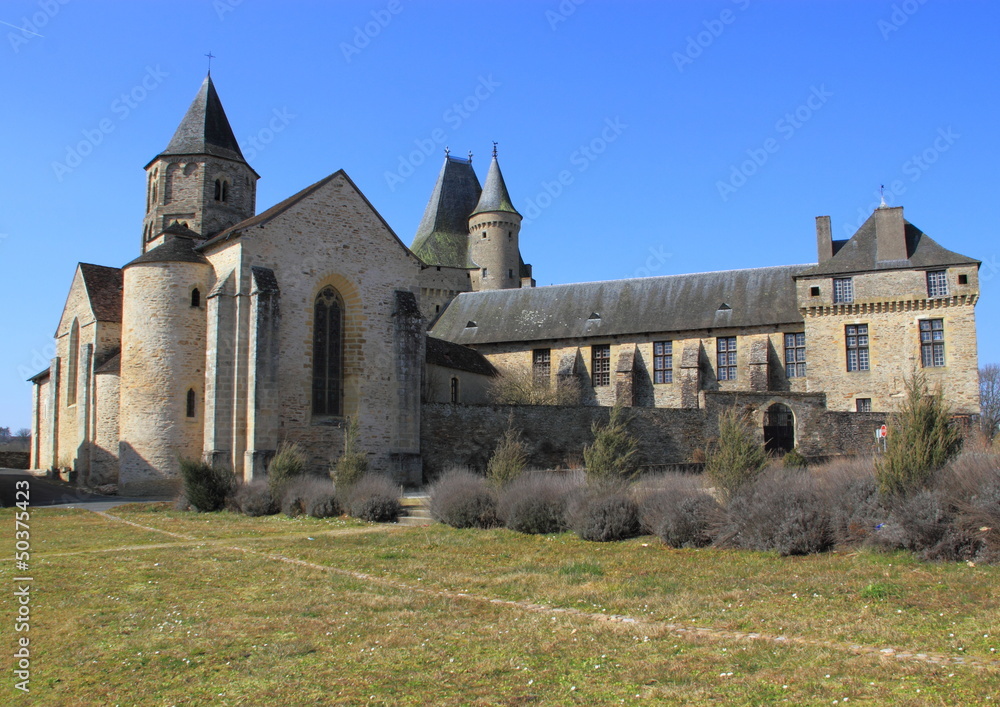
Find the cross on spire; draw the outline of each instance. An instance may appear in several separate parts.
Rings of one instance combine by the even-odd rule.
[[[497,156],[497,145],[498,145],[497,141],[493,141],[493,157],[496,158]]]
[[[208,74],[210,77],[211,69],[211,60],[216,57],[209,50],[209,53],[205,54],[209,61],[208,62]]]

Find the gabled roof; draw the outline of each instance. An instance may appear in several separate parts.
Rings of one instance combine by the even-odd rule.
[[[947,250],[911,223],[904,220],[907,260],[879,261],[876,228],[876,213],[873,213],[847,242],[835,242],[836,253],[831,258],[801,273],[797,277],[808,277],[842,275],[881,270],[921,269],[961,265],[979,265],[980,261]]]
[[[464,345],[507,342],[553,340],[776,325],[803,322],[797,306],[794,277],[810,266],[792,265],[705,273],[466,293],[459,294],[441,314],[429,332],[432,336]]]
[[[241,238],[251,228],[264,226],[311,196],[336,179],[342,179],[355,193],[385,228],[389,235],[409,257],[417,261],[418,259],[406,246],[345,171],[340,169],[263,212],[225,229],[215,236],[195,248],[202,253],[220,243]]]
[[[491,162],[481,196],[472,214],[487,212],[508,212],[520,215],[514,208],[497,161],[495,154]]]
[[[206,264],[210,262],[200,253],[195,248],[200,241],[187,235],[171,235],[165,241],[125,265],[126,268],[138,264],[162,262],[185,262]]]
[[[80,263],[79,268],[96,321],[121,322],[122,318],[122,300],[123,278],[122,269],[84,263]]]
[[[456,370],[460,370],[487,376],[495,376],[497,372],[493,365],[479,352],[464,346],[428,336],[426,340],[426,363]]]
[[[209,74],[204,81],[167,147],[160,155],[210,155],[246,163],[238,144],[213,83]]]
[[[427,264],[463,268],[471,267],[468,255],[468,220],[479,201],[482,189],[472,166],[471,161],[447,156],[412,244],[411,250]]]

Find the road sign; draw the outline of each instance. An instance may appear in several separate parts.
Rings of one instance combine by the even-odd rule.
[[[879,435],[882,439],[887,437],[887,426],[883,424],[879,429]]]

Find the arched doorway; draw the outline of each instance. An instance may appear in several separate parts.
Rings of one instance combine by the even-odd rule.
[[[764,417],[763,427],[766,452],[781,453],[791,451],[795,445],[794,415],[789,407],[780,403],[775,403],[768,408]]]

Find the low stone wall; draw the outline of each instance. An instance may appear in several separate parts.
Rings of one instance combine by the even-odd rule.
[[[0,451],[0,468],[21,469],[28,469],[30,465],[30,453],[18,451]]]
[[[528,446],[530,467],[544,469],[577,468],[582,466],[582,449],[593,441],[591,427],[594,422],[607,420],[611,408],[591,406],[516,406],[425,404],[422,410],[421,450],[425,480],[430,481],[449,468],[465,467],[484,472],[488,459],[508,424],[520,430]],[[823,459],[837,456],[872,453],[875,444],[874,431],[888,419],[884,413],[831,412],[824,409],[822,395],[786,394],[741,394],[736,401],[732,395],[715,394],[707,397],[704,409],[644,408],[627,408],[631,432],[638,437],[641,465],[652,470],[670,468],[693,470],[698,466],[690,464],[717,434],[717,414],[726,404],[743,404],[755,410],[758,419],[773,401],[788,404],[795,412],[797,446],[806,458]]]

